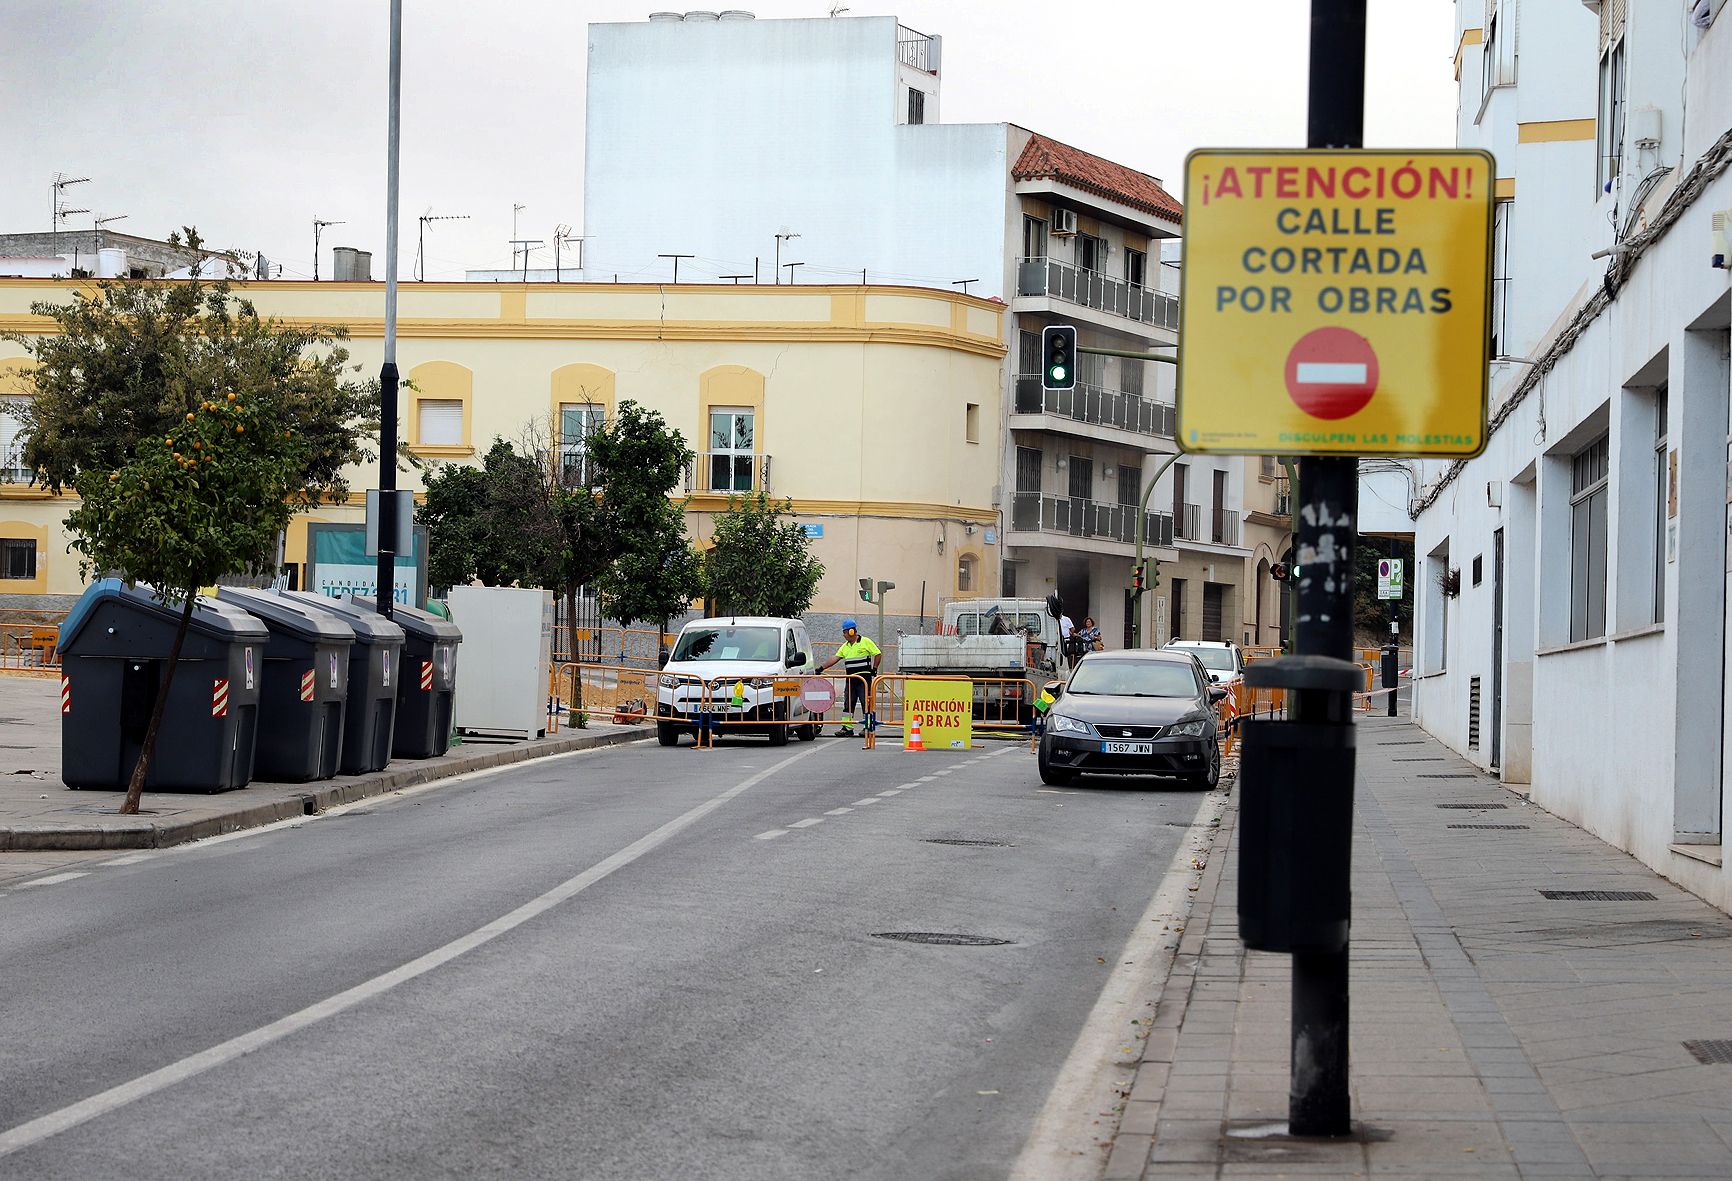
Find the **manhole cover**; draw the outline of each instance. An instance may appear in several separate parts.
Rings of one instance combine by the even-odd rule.
[[[1437,779],[1474,779],[1479,777],[1473,773],[1417,773],[1416,778]]]
[[[1693,1040],[1682,1042],[1683,1046],[1702,1064],[1719,1064],[1732,1065],[1732,1040],[1717,1039]]]
[[[1457,802],[1455,803],[1440,803],[1435,806],[1440,809],[1453,810],[1476,810],[1483,809],[1500,810],[1507,809],[1507,804],[1495,802],[1479,803],[1471,803]]]
[[[1540,890],[1541,895],[1550,900],[1581,901],[1657,901],[1655,894],[1645,891],[1589,890]]]
[[[1487,824],[1460,823],[1446,825],[1450,829],[1487,830],[1500,830],[1504,831],[1517,830],[1527,830],[1530,826],[1517,824]]]
[[[980,839],[933,838],[923,841],[927,843],[950,846],[973,847],[991,847],[1000,848],[1013,846],[1008,842]]]
[[[877,932],[872,937],[890,940],[931,945],[977,947],[1007,945],[1012,941],[1006,939],[958,933],[928,932]]]

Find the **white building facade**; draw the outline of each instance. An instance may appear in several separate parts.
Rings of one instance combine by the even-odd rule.
[[[590,27],[584,234],[586,279],[672,279],[676,253],[681,278],[704,282],[857,282],[870,291],[897,284],[952,288],[1008,303],[1004,417],[967,428],[991,433],[1005,448],[999,517],[978,570],[959,569],[944,598],[999,593],[1041,597],[1057,591],[1076,620],[1092,614],[1114,647],[1130,637],[1137,506],[1145,483],[1174,452],[1171,366],[1085,354],[1074,393],[1041,389],[1040,333],[1047,323],[1075,323],[1081,345],[1135,352],[1174,349],[1177,324],[1176,275],[1161,266],[1161,244],[1181,233],[1181,205],[1152,177],[1011,124],[939,124],[942,41],[883,17],[758,21],[736,12],[718,21],[696,14]],[[1162,585],[1140,602],[1143,643],[1183,635],[1242,639],[1249,549],[1242,545],[1242,463],[1195,456],[1176,466],[1153,491],[1143,523],[1149,557],[1161,563]]]
[[[1726,777],[1732,774],[1732,646],[1729,528],[1732,523],[1731,273],[1714,226],[1732,215],[1732,23],[1715,4],[1458,0],[1459,143],[1494,151],[1498,171],[1493,276],[1492,432],[1485,453],[1429,479],[1416,516],[1415,718],[1429,731],[1510,784],[1530,784],[1531,799],[1629,852],[1722,909],[1732,909],[1732,879],[1721,855]]]

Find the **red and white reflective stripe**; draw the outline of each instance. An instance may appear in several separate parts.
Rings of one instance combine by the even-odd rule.
[[[311,668],[302,673],[300,689],[300,700],[304,702],[313,702],[315,694],[315,673]]]
[[[430,661],[424,661],[420,676],[420,689],[429,691],[433,688],[434,670],[434,664]]]
[[[63,675],[61,679],[61,709],[63,714],[70,714],[71,707],[70,676]]]
[[[228,712],[229,681],[224,678],[218,678],[213,681],[212,700],[212,707],[211,711],[213,717],[226,717]]]

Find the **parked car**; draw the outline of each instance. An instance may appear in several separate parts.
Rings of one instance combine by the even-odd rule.
[[[1066,784],[1080,774],[1174,775],[1190,787],[1211,788],[1219,781],[1220,757],[1215,706],[1229,691],[1211,682],[1189,650],[1147,649],[1089,653],[1081,660],[1049,710],[1038,750],[1038,767],[1042,780],[1050,785]]]
[[[820,726],[816,719],[807,724],[789,724],[808,715],[799,693],[778,695],[776,681],[814,672],[811,642],[804,623],[799,619],[762,617],[702,618],[685,624],[659,676],[657,738],[662,746],[676,746],[682,733],[696,733],[702,713],[727,724],[719,733],[760,732],[774,745],[786,745],[791,734],[807,742],[818,737]],[[767,723],[754,729],[752,722]]]
[[[1175,640],[1165,646],[1169,649],[1183,650],[1189,652],[1199,660],[1207,671],[1211,682],[1217,684],[1231,683],[1243,675],[1245,664],[1242,651],[1238,645],[1227,641]]]

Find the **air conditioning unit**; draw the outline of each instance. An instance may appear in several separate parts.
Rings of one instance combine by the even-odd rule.
[[[1713,212],[1711,219],[1712,235],[1711,250],[1712,256],[1711,265],[1716,268],[1732,270],[1732,209]]]
[[[1076,218],[1075,211],[1067,208],[1054,208],[1050,233],[1055,236],[1068,236],[1076,233]]]

